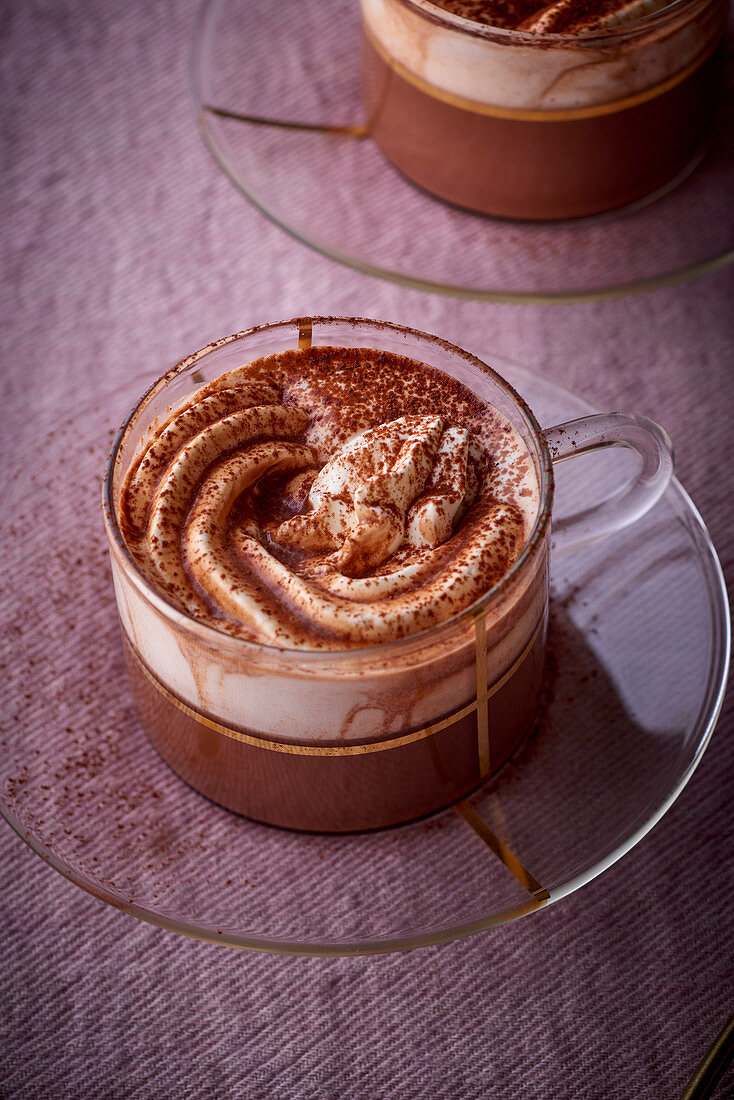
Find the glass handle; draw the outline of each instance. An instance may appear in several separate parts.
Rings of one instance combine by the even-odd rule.
[[[602,538],[635,522],[654,506],[666,489],[673,472],[672,444],[668,435],[657,423],[645,417],[615,413],[590,415],[545,429],[543,433],[554,464],[605,447],[623,447],[632,449],[639,455],[640,463],[636,473],[608,496],[589,507],[553,522],[553,543],[555,552],[566,552]]]

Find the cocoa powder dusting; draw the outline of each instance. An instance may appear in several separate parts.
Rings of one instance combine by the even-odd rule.
[[[373,349],[314,347],[287,351],[249,363],[209,383],[169,415],[129,473],[121,495],[120,528],[143,574],[177,606],[227,633],[286,647],[339,648],[403,637],[446,619],[493,587],[517,559],[537,513],[538,488],[528,451],[507,419],[448,374],[409,358]]]

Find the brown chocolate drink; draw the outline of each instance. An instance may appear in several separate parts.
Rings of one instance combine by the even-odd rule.
[[[193,787],[220,804],[256,820],[302,830],[336,832],[378,828],[422,817],[460,799],[483,781],[476,712],[453,721],[435,732],[407,730],[403,744],[399,738],[353,743],[330,742],[317,746],[323,751],[296,754],[280,750],[287,744],[253,736],[252,731],[225,727],[166,692],[163,684],[146,668],[128,640],[125,649],[127,667],[138,712],[151,741],[170,766]],[[523,665],[486,701],[493,772],[506,761],[535,721],[542,682],[545,652],[545,616],[529,650],[523,654]],[[376,751],[359,751],[367,744]]]
[[[152,401],[184,378],[176,370],[143,401],[123,434],[132,447],[112,476],[122,545],[113,544],[113,565],[131,679],[142,720],[153,743],[181,777],[214,800],[262,821],[304,829],[351,830],[393,824],[431,812],[466,794],[504,762],[534,720],[541,685],[547,609],[547,539],[538,536],[539,485],[536,461],[510,419],[458,380],[410,357],[368,349],[321,347],[272,353],[220,375],[166,408]],[[477,604],[496,589],[490,612]]]
[[[411,180],[445,200],[485,213],[525,219],[562,219],[598,213],[635,202],[662,189],[684,174],[702,153],[714,111],[720,46],[725,28],[727,5],[721,0],[680,0],[667,4],[653,0],[563,0],[544,6],[535,0],[472,2],[459,0],[362,0],[364,94],[372,134],[386,154]]]

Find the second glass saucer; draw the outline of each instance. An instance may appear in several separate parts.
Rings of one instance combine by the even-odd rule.
[[[527,302],[583,301],[652,289],[716,269],[734,260],[734,205],[729,201],[734,179],[734,51],[730,40],[725,65],[724,107],[713,144],[698,167],[667,194],[646,205],[604,217],[561,223],[526,223],[489,218],[452,207],[412,186],[385,158],[366,132],[360,96],[360,50],[358,4],[345,1],[325,4],[288,0],[275,5],[266,0],[206,0],[198,21],[192,53],[192,89],[200,131],[219,165],[239,190],[277,224],[311,247],[356,269],[413,287],[484,300]]]

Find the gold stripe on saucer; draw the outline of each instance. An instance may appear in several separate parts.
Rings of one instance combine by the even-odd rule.
[[[298,350],[309,349],[312,345],[312,320],[308,318],[299,319],[298,340]]]
[[[656,98],[671,90],[702,66],[718,46],[720,41],[715,41],[687,67],[665,81],[641,92],[610,102],[591,105],[587,107],[543,110],[532,110],[481,103],[441,89],[414,73],[387,52],[368,27],[363,23],[365,34],[375,51],[385,64],[401,78],[425,94],[446,104],[474,114],[508,120],[534,122],[574,121],[614,114]]]
[[[202,107],[202,113],[207,112],[219,118],[258,125],[309,132],[341,135],[358,138],[366,137],[369,132],[368,127],[363,124],[351,124],[339,125],[304,123],[260,116],[237,112],[207,104]]]
[[[220,723],[188,705],[165,687],[148,667],[128,638],[125,638],[129,651],[152,686],[169,702],[183,713],[208,729],[252,747],[293,755],[331,757],[369,754],[401,747],[432,736],[446,729],[476,711],[478,707],[476,698],[455,712],[440,721],[404,735],[373,742],[355,744],[321,745],[278,741],[254,735]],[[486,693],[487,700],[506,683],[528,656],[544,624],[545,616],[543,614],[529,641],[519,656],[506,672]]]
[[[494,853],[517,880],[533,896],[539,907],[546,904],[550,898],[550,894],[521,862],[515,854],[500,840],[479,815],[473,805],[464,799],[454,804],[453,809],[474,831],[479,837]]]

